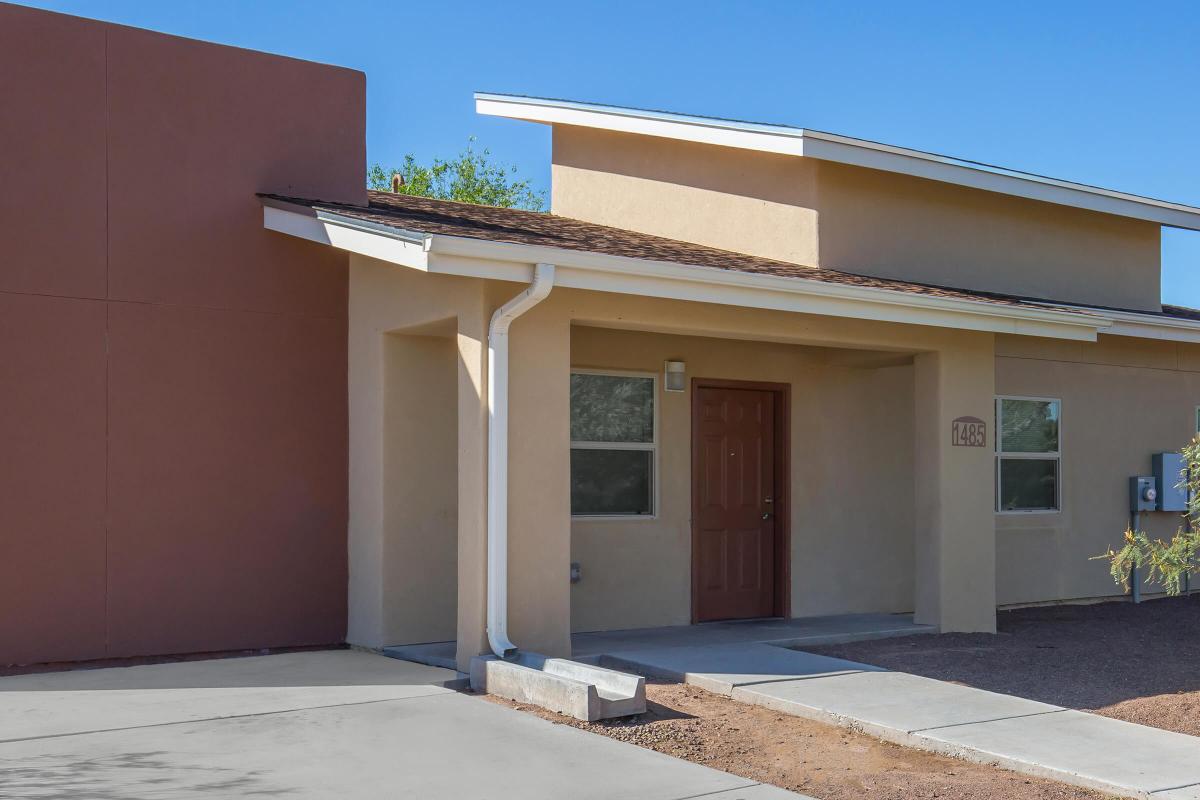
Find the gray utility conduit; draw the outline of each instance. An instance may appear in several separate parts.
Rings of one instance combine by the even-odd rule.
[[[555,268],[550,264],[538,263],[534,268],[532,280],[528,288],[496,310],[491,319],[488,336],[488,385],[487,530],[487,631],[490,648],[500,658],[509,658],[517,654],[517,647],[509,640],[507,631],[508,585],[507,557],[508,553],[508,393],[509,359],[508,331],[514,320],[547,297],[553,287]]]

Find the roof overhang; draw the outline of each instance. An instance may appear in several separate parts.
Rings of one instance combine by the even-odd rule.
[[[556,267],[556,285],[569,288],[840,317],[1075,340],[1092,341],[1112,324],[1107,317],[1086,311],[1019,306],[790,277],[770,275],[534,245],[519,244],[411,231],[370,223],[334,212],[263,198],[265,228],[424,272],[528,283],[535,263],[553,263]]]
[[[1095,311],[1107,319],[1111,324],[1101,332],[1106,334],[1158,340],[1200,343],[1200,321],[1154,314],[1148,314],[1128,311],[1104,309]],[[1089,310],[1083,307],[1074,307],[1083,310]]]
[[[902,174],[1004,194],[1154,222],[1168,226],[1200,231],[1200,208],[989,165],[810,129],[717,119],[568,101],[489,93],[475,93],[477,113],[554,125],[561,124],[819,159]]]

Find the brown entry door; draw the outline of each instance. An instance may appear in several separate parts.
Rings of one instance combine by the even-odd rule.
[[[760,390],[698,386],[694,402],[693,441],[693,589],[696,622],[771,616],[775,612],[776,548],[776,500],[775,392]]]

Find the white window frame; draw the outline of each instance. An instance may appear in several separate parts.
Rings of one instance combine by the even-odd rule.
[[[1005,395],[996,395],[994,403],[995,424],[994,439],[994,503],[995,513],[999,515],[1028,515],[1032,514],[1049,515],[1061,514],[1064,481],[1062,455],[1064,448],[1064,406],[1061,398]],[[1056,451],[1040,453],[1006,452],[1002,450],[1002,409],[1004,400],[1015,400],[1057,403],[1059,411],[1058,424],[1058,447]],[[1056,460],[1055,507],[1044,509],[1002,509],[1000,504],[1001,492],[1001,459]]]
[[[659,376],[657,372],[632,371],[628,370],[571,367],[570,374],[584,374],[614,377],[634,377],[652,380],[653,414],[652,424],[653,433],[651,442],[586,442],[570,440],[570,449],[615,450],[638,450],[651,452],[651,514],[629,514],[623,513],[601,514],[571,514],[571,521],[616,521],[621,522],[658,520],[660,504],[659,456],[660,422]]]

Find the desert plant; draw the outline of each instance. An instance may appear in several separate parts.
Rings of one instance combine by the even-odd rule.
[[[1182,524],[1169,542],[1161,539],[1152,539],[1146,532],[1129,528],[1125,531],[1122,546],[1118,549],[1111,549],[1095,558],[1109,561],[1110,571],[1115,582],[1130,592],[1130,577],[1135,567],[1139,576],[1144,568],[1145,582],[1159,581],[1168,595],[1180,595],[1190,573],[1200,570],[1200,433],[1182,451],[1184,466],[1178,487],[1187,491],[1187,510],[1182,516]]]

